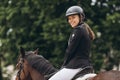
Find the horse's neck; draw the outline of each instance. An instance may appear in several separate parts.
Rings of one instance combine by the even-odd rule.
[[[30,67],[29,68],[30,75],[32,79],[33,80],[44,80],[44,76],[36,70],[34,68]]]
[[[40,55],[31,54],[31,55],[26,56],[26,61],[28,61],[29,65],[33,67],[31,68],[33,68],[40,73],[42,73],[44,75],[48,75],[58,70],[56,69],[55,69],[51,63],[42,56]]]
[[[58,70],[56,69],[55,69],[51,63],[43,57],[38,55],[37,54],[37,57],[36,61],[32,61],[33,63],[32,67],[38,71],[40,73],[45,74],[43,75],[48,75]],[[32,56],[32,57],[36,57],[36,56]],[[30,61],[29,59],[28,61]],[[32,59],[31,58],[31,60],[32,60]]]
[[[44,78],[43,75],[40,73],[38,71],[31,66],[30,66],[30,64],[27,62],[27,60],[25,60],[25,65],[24,66],[26,70],[29,73],[28,76],[30,78],[31,77],[31,79],[30,80],[44,80]],[[28,80],[29,80],[29,79]]]

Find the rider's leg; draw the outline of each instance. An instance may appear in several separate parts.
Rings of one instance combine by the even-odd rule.
[[[80,67],[79,69],[72,69],[64,68],[59,71],[48,80],[70,80],[80,71]]]

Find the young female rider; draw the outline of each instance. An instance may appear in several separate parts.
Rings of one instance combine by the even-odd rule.
[[[84,22],[85,16],[83,10],[80,6],[73,6],[67,9],[69,10],[66,11],[66,15],[68,23],[70,24],[73,29],[68,42],[68,46],[66,50],[65,59],[64,58],[63,68],[50,78],[49,80],[71,80],[77,73],[81,71],[81,72],[86,70],[88,74],[89,73],[93,71],[92,66],[90,62],[89,56],[90,52],[90,47],[91,39],[92,41],[95,37],[93,32],[89,26],[85,23]]]

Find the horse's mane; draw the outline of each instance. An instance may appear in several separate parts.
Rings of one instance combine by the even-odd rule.
[[[31,66],[39,72],[45,75],[49,75],[49,74],[54,72],[58,69],[56,69],[51,65],[49,61],[44,58],[43,56],[39,55],[33,54],[33,51],[28,51],[27,53],[26,51],[25,58]]]

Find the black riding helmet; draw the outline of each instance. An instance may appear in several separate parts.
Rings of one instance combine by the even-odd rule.
[[[66,12],[66,17],[70,16],[71,15],[77,14],[82,15],[84,21],[85,17],[85,15],[83,9],[79,6],[73,6],[69,8],[68,8]]]

